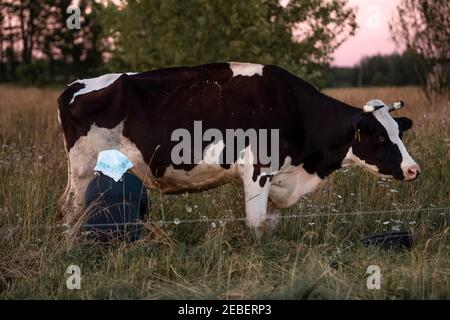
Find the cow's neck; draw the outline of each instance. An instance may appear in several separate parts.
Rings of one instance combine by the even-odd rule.
[[[319,177],[324,178],[342,166],[342,162],[352,144],[354,137],[356,123],[361,114],[361,110],[324,95],[322,102],[318,104],[316,111],[311,117],[306,116],[305,120],[310,123],[317,124],[317,128],[305,131],[307,135],[306,140],[312,145],[305,145],[304,156],[304,168],[310,173],[316,173]]]

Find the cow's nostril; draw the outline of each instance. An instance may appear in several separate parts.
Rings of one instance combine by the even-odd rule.
[[[409,178],[412,179],[417,178],[420,174],[420,167],[418,165],[414,165],[410,167],[409,167],[407,171],[408,175]]]

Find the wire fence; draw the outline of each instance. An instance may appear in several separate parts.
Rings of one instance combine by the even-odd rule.
[[[366,211],[344,212],[320,213],[313,213],[289,214],[285,215],[281,214],[275,218],[281,220],[290,219],[314,218],[325,217],[352,216],[357,216],[377,214],[382,214],[397,213],[401,214],[407,212],[414,213],[421,212],[436,213],[445,216],[450,214],[450,207],[435,207],[431,208],[398,209],[386,210],[376,210]],[[228,223],[239,222],[245,222],[246,218],[242,217],[210,218],[204,217],[205,218],[193,219],[180,219],[176,218],[172,220],[153,220],[152,223],[156,223],[160,227],[172,225],[203,223],[208,223],[214,227],[223,225]],[[73,227],[64,223],[63,224],[47,225],[23,226],[18,225],[10,226],[5,226],[0,228],[0,235],[7,234],[19,230],[32,230],[37,229],[60,230],[63,232],[69,232]],[[143,221],[139,221],[135,222],[127,222],[123,223],[117,222],[110,223],[88,224],[81,225],[81,229],[86,228],[96,228],[130,226],[148,226],[150,223]]]

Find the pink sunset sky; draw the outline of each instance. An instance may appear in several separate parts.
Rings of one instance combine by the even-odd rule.
[[[350,6],[358,8],[356,14],[358,27],[355,36],[348,38],[335,52],[333,65],[338,66],[352,66],[358,63],[362,57],[377,54],[389,54],[398,51],[395,44],[391,38],[388,23],[395,11],[396,7],[400,2],[400,0],[348,0]]]

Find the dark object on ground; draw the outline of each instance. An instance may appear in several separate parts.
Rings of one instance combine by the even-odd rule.
[[[124,174],[121,180],[116,182],[111,178],[103,174],[99,173],[89,184],[86,190],[85,197],[85,207],[88,208],[88,216],[85,222],[82,226],[82,231],[88,240],[94,240],[103,242],[122,241],[127,241],[131,242],[139,239],[141,235],[143,227],[141,223],[148,210],[148,200],[147,191],[140,179],[133,175],[128,173]]]
[[[402,232],[394,231],[392,232],[388,232],[384,234],[366,237],[361,240],[364,245],[372,245],[379,246],[384,249],[396,249],[394,248],[410,249],[412,246],[412,235],[408,232]]]

